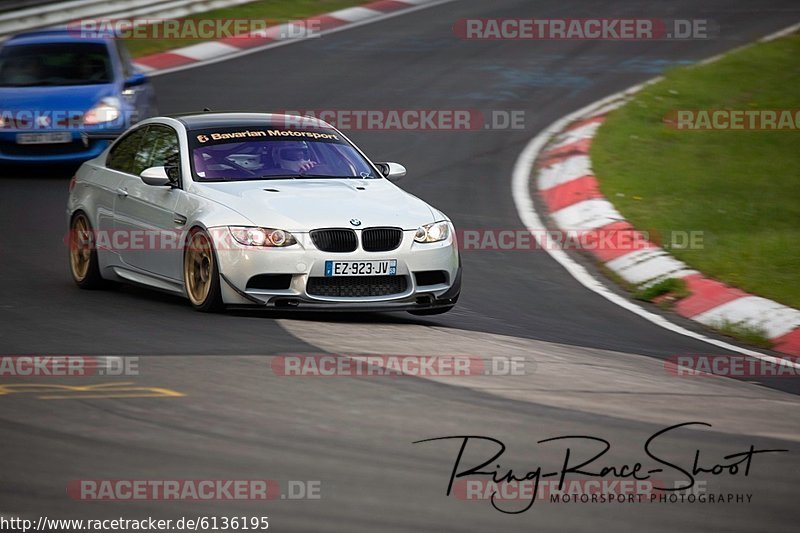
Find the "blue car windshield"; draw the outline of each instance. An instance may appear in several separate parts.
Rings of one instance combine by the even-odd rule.
[[[258,179],[298,179],[329,178],[380,179],[367,160],[334,130],[306,131],[279,130],[268,127],[264,129],[252,128],[229,128],[189,132],[192,155],[192,168],[195,181],[238,181]]]
[[[0,50],[0,87],[72,86],[77,85],[106,84],[113,82],[113,72],[108,47],[101,43],[46,43],[48,44],[8,45]]]

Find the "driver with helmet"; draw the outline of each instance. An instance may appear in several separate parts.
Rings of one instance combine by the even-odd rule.
[[[308,144],[304,141],[279,142],[279,146],[273,149],[273,159],[278,167],[294,172],[306,172],[318,165],[318,162],[313,160]]]

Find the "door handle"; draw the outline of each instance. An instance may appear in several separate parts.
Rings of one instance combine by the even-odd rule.
[[[128,191],[126,188],[122,187],[121,187],[116,190],[117,195],[121,197],[127,197],[128,195]]]

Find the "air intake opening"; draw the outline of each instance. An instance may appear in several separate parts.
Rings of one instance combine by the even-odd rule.
[[[424,271],[414,273],[417,285],[422,286],[445,284],[447,283],[447,271]]]
[[[366,297],[385,296],[403,293],[407,290],[407,281],[405,276],[354,276],[352,277],[309,277],[306,289],[309,295],[335,297]]]
[[[250,278],[246,286],[247,289],[274,290],[285,290],[290,288],[292,278],[292,274],[262,274]]]

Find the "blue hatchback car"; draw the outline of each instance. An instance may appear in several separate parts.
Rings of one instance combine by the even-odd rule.
[[[67,29],[37,31],[17,35],[3,43],[0,49],[0,163],[77,164],[97,156],[108,146],[108,138],[121,133],[136,122],[157,114],[154,90],[146,75],[136,71],[123,44],[110,37],[103,36],[88,38]]]

